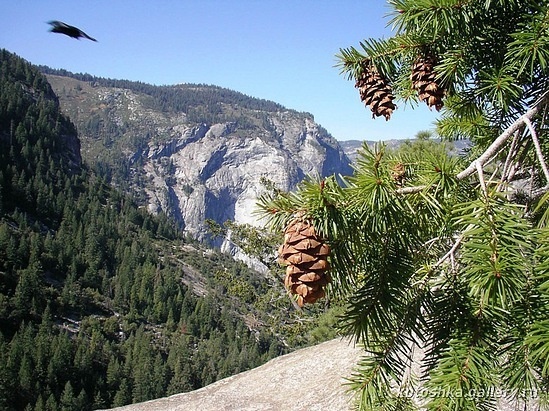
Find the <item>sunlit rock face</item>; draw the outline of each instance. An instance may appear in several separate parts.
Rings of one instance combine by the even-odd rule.
[[[183,411],[189,410],[212,411],[292,411],[313,410],[348,411],[353,409],[353,395],[348,389],[346,378],[350,377],[354,367],[360,356],[361,350],[345,339],[337,339],[314,346],[302,349],[274,359],[259,367],[227,378],[195,391],[178,394],[168,397],[112,409],[118,411]]]
[[[279,113],[273,119],[278,135],[278,139],[266,138],[260,134],[241,134],[231,123],[217,124],[185,130],[181,137],[163,144],[150,146],[143,155],[146,160],[142,162],[147,174],[154,183],[148,190],[150,210],[157,212],[163,210],[180,218],[186,229],[194,236],[200,238],[203,232],[205,219],[212,219],[221,223],[227,220],[233,220],[239,223],[254,224],[258,222],[256,205],[257,197],[265,191],[262,179],[270,180],[281,190],[291,190],[307,175],[326,175],[349,172],[348,161],[335,142],[326,135],[322,135],[314,122]],[[170,168],[170,182],[166,183],[166,167]]]

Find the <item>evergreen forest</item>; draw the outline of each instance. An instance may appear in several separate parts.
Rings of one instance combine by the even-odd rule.
[[[60,111],[58,101],[44,75],[34,66],[6,50],[0,50],[0,409],[47,411],[102,409],[142,401],[199,388],[216,380],[259,365],[272,358],[323,337],[314,331],[319,316],[296,312],[287,296],[263,276],[227,256],[184,237],[167,216],[151,215],[132,198],[116,190],[81,160],[75,126]],[[195,280],[184,279],[186,273],[194,274]]]

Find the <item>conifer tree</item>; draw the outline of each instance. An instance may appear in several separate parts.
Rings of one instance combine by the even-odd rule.
[[[55,411],[59,410],[58,404],[56,400],[55,396],[52,392],[48,397],[47,401],[46,402],[46,410],[51,411]]]
[[[406,104],[422,103],[441,112],[436,131],[444,139],[468,139],[473,143],[467,157],[449,156],[444,149],[390,151],[381,144],[373,148],[362,146],[353,175],[340,183],[334,178],[305,181],[296,192],[262,197],[258,203],[274,229],[280,232],[298,215],[309,222],[330,246],[331,283],[326,291],[347,301],[340,328],[364,346],[366,351],[349,381],[357,393],[359,410],[410,410],[419,408],[431,410],[492,410],[497,407],[498,393],[503,393],[526,409],[547,409],[549,381],[549,233],[547,204],[549,188],[547,118],[549,86],[549,3],[535,0],[389,0],[394,37],[364,40],[359,48],[342,49],[338,57],[343,74],[358,82],[359,92],[371,109],[387,118],[399,115],[386,98],[389,85],[393,98]],[[365,69],[381,82],[364,82]]]
[[[120,387],[116,393],[114,397],[113,403],[112,405],[116,407],[126,405],[131,403],[131,388],[127,378],[123,378],[120,383]]]
[[[76,399],[74,393],[73,388],[69,380],[65,385],[64,389],[61,396],[60,403],[60,411],[73,411],[76,407]]]

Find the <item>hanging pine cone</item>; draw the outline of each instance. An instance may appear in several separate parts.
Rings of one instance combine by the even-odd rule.
[[[325,295],[324,288],[330,280],[329,275],[325,272],[329,269],[329,264],[327,258],[330,253],[330,249],[328,245],[323,242],[321,238],[317,236],[315,228],[308,223],[298,218],[291,222],[286,229],[284,243],[279,249],[279,261],[287,266],[286,270],[285,285],[290,292],[298,295],[298,305],[302,306],[306,303],[313,303],[317,300]]]
[[[444,88],[440,84],[436,77],[434,67],[436,63],[436,59],[432,56],[428,56],[426,57],[419,57],[412,66],[411,80],[413,89],[418,92],[419,99],[427,104],[430,108],[434,107],[438,112],[443,106],[443,99],[445,92]]]
[[[370,65],[368,61],[365,61],[361,66],[359,73],[356,78],[355,87],[359,89],[360,96],[365,105],[370,107],[374,117],[384,116],[386,120],[390,119],[392,112],[396,109],[396,105],[393,103],[394,97],[390,86],[384,78],[374,69]]]

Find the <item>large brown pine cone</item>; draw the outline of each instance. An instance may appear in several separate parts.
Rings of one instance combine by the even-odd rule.
[[[299,218],[292,221],[285,230],[284,244],[279,247],[279,261],[287,266],[286,270],[285,285],[290,292],[298,295],[298,303],[300,307],[307,303],[313,303],[317,300],[325,295],[324,288],[330,280],[327,270],[330,268],[327,259],[330,253],[330,249],[316,233],[315,227]]]
[[[384,116],[386,120],[389,120],[396,106],[393,102],[394,98],[391,87],[388,83],[374,68],[370,66],[369,62],[365,61],[362,65],[359,73],[356,78],[355,87],[359,89],[360,96],[365,105],[370,107],[374,117]]]
[[[425,57],[419,57],[412,66],[411,80],[413,89],[418,92],[419,99],[427,104],[430,108],[434,107],[438,112],[443,106],[443,98],[445,94],[445,90],[440,84],[436,77],[436,73],[433,68],[436,64],[436,58],[432,56],[427,56]]]

